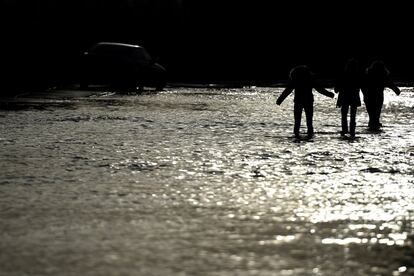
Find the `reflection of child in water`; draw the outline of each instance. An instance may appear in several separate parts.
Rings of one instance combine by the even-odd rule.
[[[335,87],[335,92],[339,93],[338,97],[337,106],[341,108],[341,122],[342,128],[341,135],[344,136],[348,131],[348,124],[347,119],[348,115],[348,111],[350,108],[350,121],[349,130],[351,137],[355,137],[357,107],[361,106],[360,95],[361,84],[362,80],[359,69],[358,61],[355,59],[350,59],[347,63],[344,71],[337,81]]]
[[[384,91],[385,87],[388,87],[394,91],[398,96],[401,92],[400,89],[393,83],[389,77],[389,72],[382,61],[377,60],[372,63],[366,70],[364,83],[362,90],[364,96],[364,100],[368,114],[369,118],[369,126],[368,124],[370,130],[379,130],[381,126],[380,117],[384,99]]]
[[[326,96],[333,98],[335,94],[318,85],[317,86],[312,77],[312,74],[309,68],[305,65],[301,65],[293,68],[290,72],[290,81],[288,85],[282,93],[277,99],[276,104],[279,105],[284,101],[286,97],[294,91],[294,131],[295,137],[299,137],[299,131],[301,122],[302,112],[303,108],[305,110],[307,125],[307,132],[308,138],[312,138],[314,134],[313,125],[313,105],[314,99],[312,89],[314,89],[320,93]]]

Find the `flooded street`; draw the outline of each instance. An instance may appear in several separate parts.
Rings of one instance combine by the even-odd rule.
[[[169,88],[159,93],[140,95],[119,95],[109,92],[69,98],[56,97],[36,98],[24,103],[5,105],[0,114],[0,276],[45,275],[322,275],[414,275],[413,235],[414,201],[414,89],[402,87],[400,97],[387,90],[382,116],[383,132],[370,134],[366,128],[368,120],[364,105],[358,109],[356,139],[345,139],[340,136],[340,109],[335,107],[336,100],[315,93],[314,127],[316,136],[310,141],[294,141],[293,136],[293,96],[288,97],[280,107],[274,103],[282,88],[252,88],[234,89]],[[302,134],[307,133],[302,118]]]

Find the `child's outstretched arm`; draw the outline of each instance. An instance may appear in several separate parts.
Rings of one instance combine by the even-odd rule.
[[[394,94],[395,92],[398,96],[401,92],[399,88],[397,87],[399,86],[394,85],[396,84],[390,80],[387,80],[386,85],[388,87],[394,91]]]
[[[334,98],[334,93],[329,91],[326,89],[320,86],[316,85],[315,84],[314,89],[321,94],[331,98]]]
[[[294,88],[293,86],[289,84],[283,91],[279,97],[277,99],[276,104],[279,105],[285,100],[287,96],[288,96],[293,92]]]

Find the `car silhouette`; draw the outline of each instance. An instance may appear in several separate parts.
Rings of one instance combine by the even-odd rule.
[[[86,88],[90,85],[108,85],[114,88],[121,89],[135,89],[138,87],[141,91],[145,87],[154,87],[158,90],[162,90],[166,84],[166,69],[161,65],[155,62],[145,48],[137,45],[112,42],[99,42],[90,47],[88,51],[84,52],[82,59],[82,64],[80,82],[81,88]]]

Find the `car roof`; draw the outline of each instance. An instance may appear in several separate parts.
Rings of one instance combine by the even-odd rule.
[[[107,46],[111,47],[115,46],[117,47],[134,48],[144,48],[138,45],[132,44],[121,43],[115,42],[99,42],[95,44],[90,48],[90,50],[102,47],[102,46],[106,47]]]

